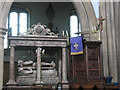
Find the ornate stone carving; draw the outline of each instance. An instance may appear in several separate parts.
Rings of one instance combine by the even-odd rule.
[[[36,69],[35,71],[36,67],[36,62],[34,62],[30,60],[26,61],[20,60],[18,62],[18,71],[20,76],[26,75],[25,76],[32,74],[36,74]]]
[[[37,66],[36,62],[34,62],[30,60],[25,60],[27,61],[21,60],[19,60],[18,63],[18,75],[16,79],[16,80],[19,86],[20,85],[33,85],[35,83],[36,79],[36,66]],[[49,85],[47,84],[51,85],[54,85],[58,83],[58,77],[57,72],[55,68],[55,64],[53,60],[51,63],[41,62],[41,66],[42,72],[41,70],[42,77],[41,75],[43,83]]]
[[[23,34],[28,35],[43,35],[56,36],[58,37],[58,35],[54,34],[56,33],[51,32],[51,30],[47,28],[46,29],[46,25],[41,25],[41,23],[39,21],[37,25],[36,24],[32,25],[32,28],[29,28],[27,32]]]

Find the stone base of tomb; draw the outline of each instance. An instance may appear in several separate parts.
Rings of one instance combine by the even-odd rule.
[[[57,85],[58,81],[57,72],[56,70],[42,70],[42,81],[44,85]],[[27,76],[17,76],[16,79],[18,85],[21,86],[31,86],[35,84],[36,80],[36,76],[34,75],[29,76],[31,75]]]
[[[18,85],[23,86],[30,86],[34,85],[35,81],[36,81],[36,77],[32,77],[24,76],[18,76],[16,79]]]

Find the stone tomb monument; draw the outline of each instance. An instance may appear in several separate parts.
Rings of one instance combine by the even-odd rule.
[[[22,88],[22,84],[23,85],[30,86],[28,85],[39,86],[45,85],[56,84],[57,85],[58,83],[61,84],[62,88],[66,88],[68,87],[67,72],[66,55],[67,38],[63,37],[57,37],[59,36],[50,31],[50,29],[47,29],[45,25],[41,25],[39,22],[38,24],[33,26],[33,27],[28,30],[29,31],[23,34],[25,35],[17,36],[11,36],[9,37],[10,43],[10,65],[9,80],[7,84],[7,85],[12,86],[21,85]],[[22,60],[18,61],[18,71],[19,73],[17,77],[15,77],[14,72],[15,66],[14,68],[15,63],[14,62],[15,54],[15,50],[16,46],[17,48],[22,47],[35,47],[37,50],[36,55],[37,53],[37,58],[36,62],[34,62],[30,60],[24,61]],[[41,57],[44,51],[43,52],[42,48],[58,48],[56,52],[59,53],[56,55],[58,55],[57,59],[58,65],[58,69],[57,71],[55,67],[56,67],[54,62],[53,61],[48,63],[49,62],[41,62]]]

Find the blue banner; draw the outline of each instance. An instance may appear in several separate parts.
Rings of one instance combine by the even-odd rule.
[[[83,49],[82,36],[76,36],[78,37],[73,37],[70,39],[71,43],[71,55],[74,55],[83,54]]]

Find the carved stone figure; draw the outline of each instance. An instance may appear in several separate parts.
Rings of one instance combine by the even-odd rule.
[[[19,74],[25,75],[32,74],[33,74],[33,70],[37,69],[36,68],[36,63],[30,60],[25,61],[21,60],[19,60],[18,63],[18,70]]]
[[[33,64],[33,61],[29,60],[25,61],[21,60],[18,61],[18,66],[23,67],[24,65],[28,65]]]
[[[19,60],[18,63],[18,77],[17,75],[16,80],[19,86],[20,85],[33,85],[36,80],[36,62],[31,61],[33,60],[29,60],[23,61],[25,60]]]
[[[36,80],[36,66],[37,66],[36,62],[34,62],[30,60],[26,60],[26,61],[23,60],[19,60],[18,63],[18,75],[16,79],[16,80],[19,86],[20,85],[33,85]],[[47,84],[51,85],[54,85],[58,83],[58,77],[57,72],[55,68],[55,64],[53,60],[51,63],[41,62],[41,66],[42,72],[41,70],[42,78],[43,83],[49,85]]]

